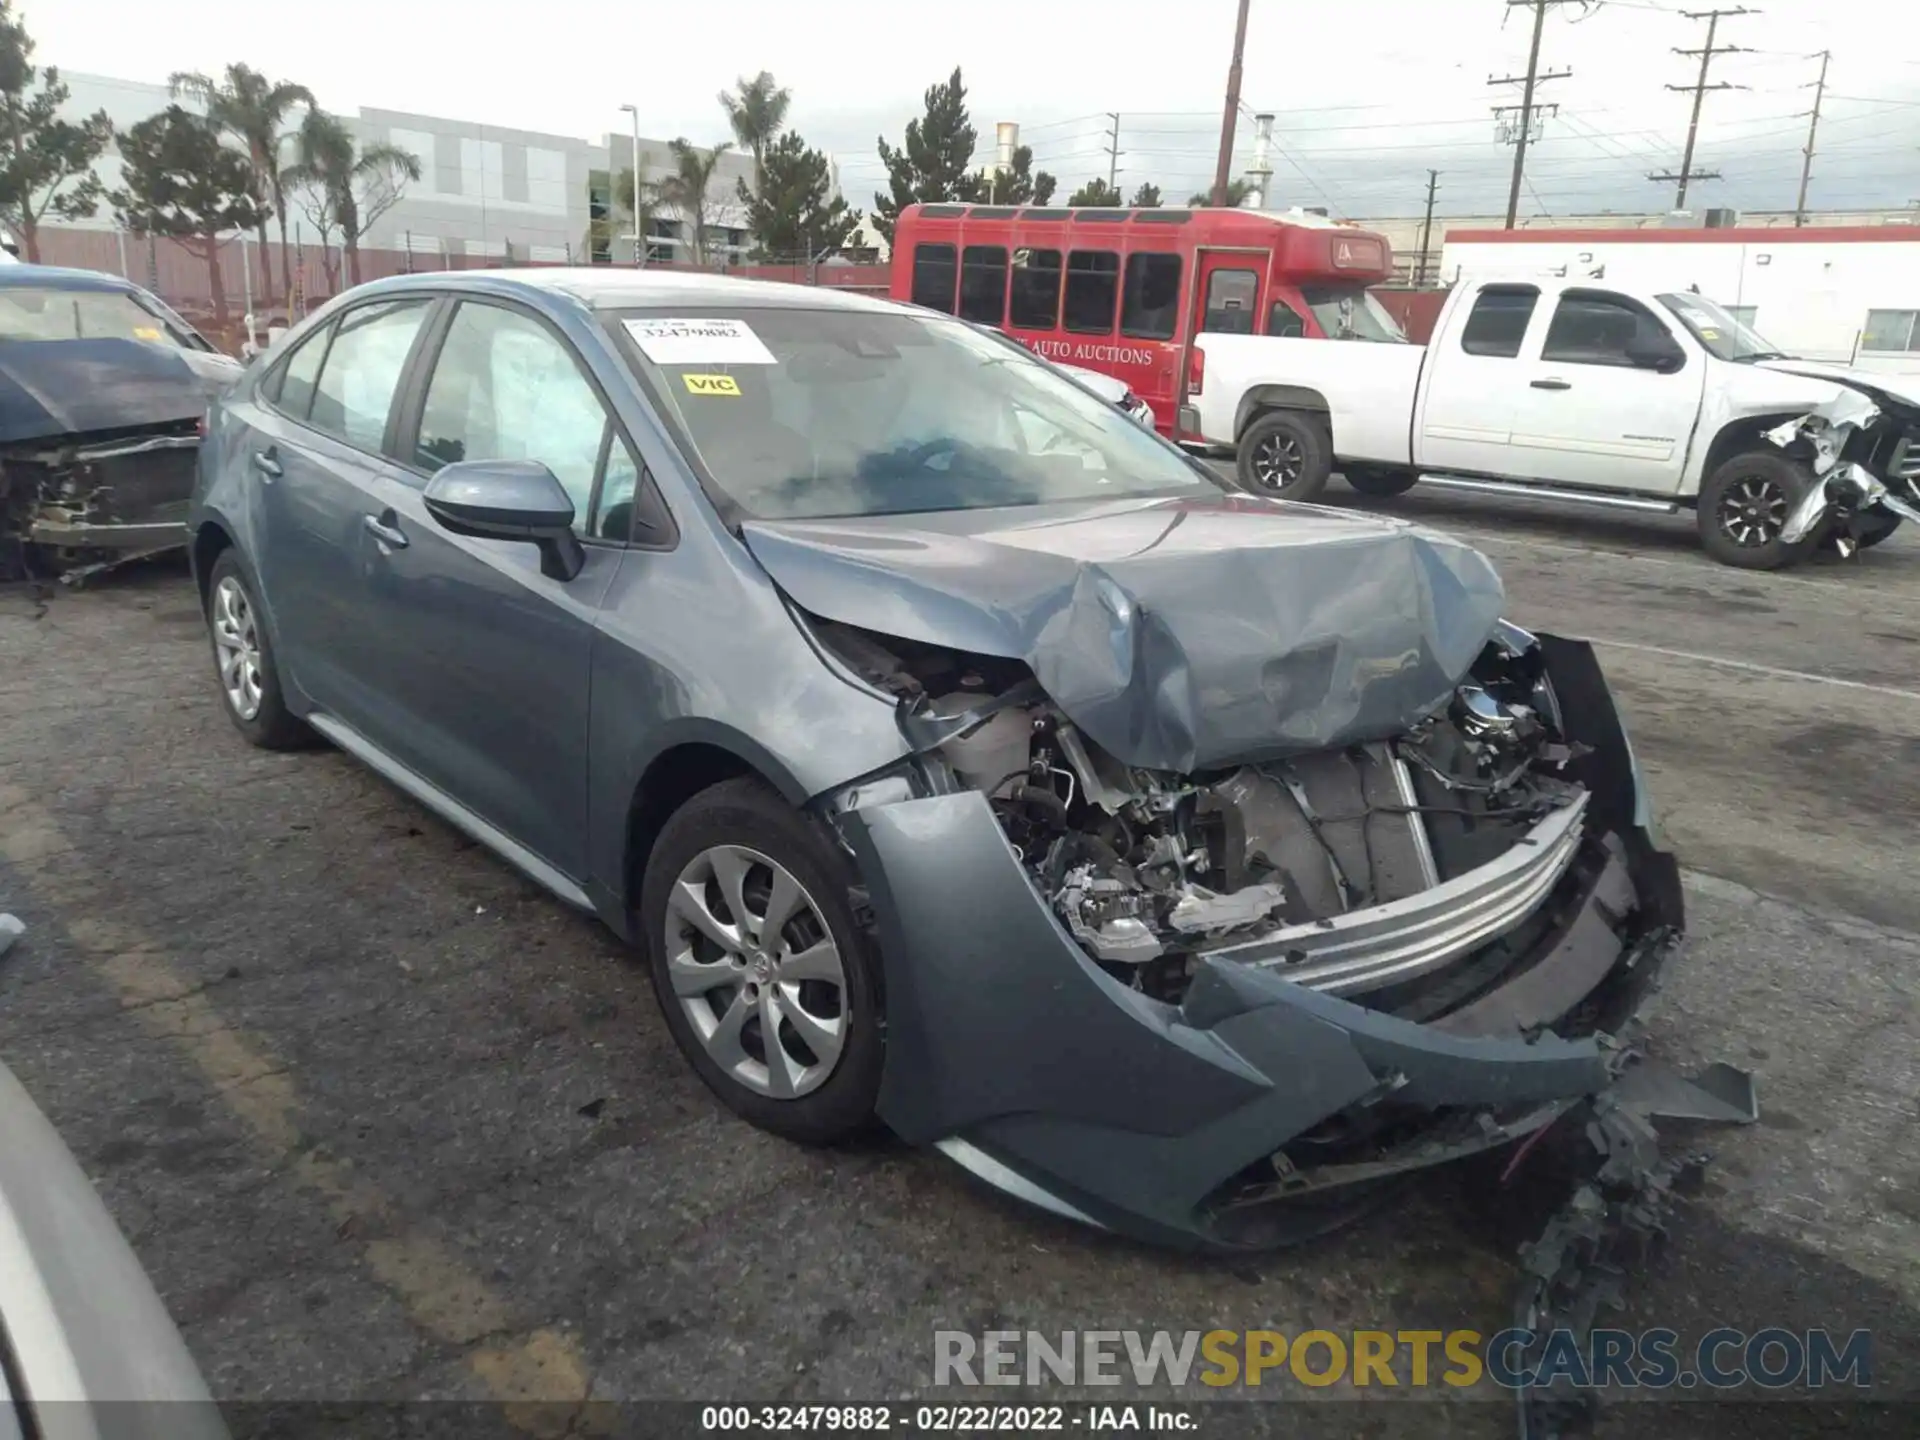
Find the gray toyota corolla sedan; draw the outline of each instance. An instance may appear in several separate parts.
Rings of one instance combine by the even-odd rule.
[[[1294,1241],[1338,1223],[1393,1176],[1525,1136],[1608,1085],[1624,1024],[1682,929],[1677,869],[1651,838],[1637,767],[1590,649],[1504,623],[1500,581],[1476,551],[1408,524],[1227,493],[1205,468],[1010,343],[947,318],[819,289],[633,271],[554,270],[397,277],[340,296],[258,360],[213,411],[190,528],[221,693],[239,731],[269,748],[325,737],[644,951],[671,1033],[708,1086],[744,1118],[797,1141],[833,1142],[879,1120],[1023,1199],[1101,1226],[1163,1241],[1238,1246]]]

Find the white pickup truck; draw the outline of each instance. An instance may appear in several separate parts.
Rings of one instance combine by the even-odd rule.
[[[1253,493],[1311,500],[1337,468],[1363,495],[1394,495],[1419,483],[1455,489],[1664,512],[1693,508],[1704,548],[1723,563],[1762,570],[1794,562],[1823,542],[1847,552],[1882,541],[1920,501],[1920,435],[1907,445],[1904,397],[1883,398],[1845,458],[1865,461],[1853,484],[1819,413],[1859,382],[1885,388],[1889,378],[1792,361],[1711,300],[1681,288],[1662,291],[1577,277],[1466,277],[1452,289],[1428,344],[1348,343],[1203,332],[1194,338],[1182,437],[1235,448],[1240,484]]]

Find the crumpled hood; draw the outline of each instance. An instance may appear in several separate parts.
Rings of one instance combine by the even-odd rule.
[[[0,444],[137,429],[198,418],[218,386],[216,379],[199,375],[189,364],[182,351],[140,341],[106,338],[74,340],[0,340]]]
[[[1905,374],[1872,372],[1808,361],[1789,360],[1761,362],[1767,369],[1808,379],[1825,380],[1867,396],[1886,412],[1910,423],[1920,418],[1920,377]]]
[[[1458,541],[1396,522],[1239,495],[1193,499],[1132,500],[830,520],[748,521],[742,528],[749,550],[781,589],[807,612],[885,635],[1025,661],[1054,703],[1098,744],[1125,763],[1158,770],[1191,771],[1386,738],[1442,705],[1484,647],[1502,611],[1503,587],[1487,559]]]

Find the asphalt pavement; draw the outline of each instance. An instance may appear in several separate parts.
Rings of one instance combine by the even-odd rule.
[[[130,1237],[219,1397],[256,1404],[434,1398],[552,1402],[504,1414],[533,1431],[579,1420],[584,1399],[820,1400],[928,1395],[935,1330],[1478,1328],[1508,1324],[1517,1249],[1561,1195],[1542,1181],[1497,1190],[1480,1170],[1436,1175],[1340,1238],[1307,1250],[1229,1261],[1166,1254],[1090,1234],[985,1193],[942,1158],[881,1142],[850,1152],[810,1153],[749,1129],[712,1101],[671,1046],[641,971],[616,942],[336,751],[273,756],[247,748],[222,716],[200,618],[183,567],[159,563],[45,597],[0,591],[0,903],[30,927],[0,966],[0,1053],[60,1128]],[[1874,1396],[1920,1402],[1920,987],[1920,888],[1920,537],[1903,534],[1855,560],[1760,576],[1712,565],[1682,521],[1585,515],[1435,494],[1361,503],[1336,483],[1331,500],[1419,518],[1473,539],[1503,570],[1513,618],[1528,627],[1596,639],[1651,780],[1659,825],[1687,869],[1691,938],[1649,1017],[1653,1049],[1683,1065],[1721,1058],[1757,1071],[1762,1123],[1707,1136],[1716,1153],[1704,1194],[1681,1209],[1667,1253],[1626,1284],[1625,1327],[1872,1330]],[[1481,1390],[1409,1409],[1296,1386],[1265,1396],[1322,1402],[1231,1411],[1244,1426],[1313,1434],[1512,1434],[1511,1407]],[[1761,1434],[1912,1433],[1912,1414],[1864,1410],[1829,1393],[1743,1412],[1738,1428]],[[1720,1434],[1728,1412],[1624,1404],[1607,1411],[1602,1434]]]

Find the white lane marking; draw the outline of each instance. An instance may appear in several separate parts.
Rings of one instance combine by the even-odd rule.
[[[1589,635],[1588,640],[1594,645],[1645,653],[1777,678],[1862,691],[1902,699],[1920,701],[1920,692],[1718,656]]]

